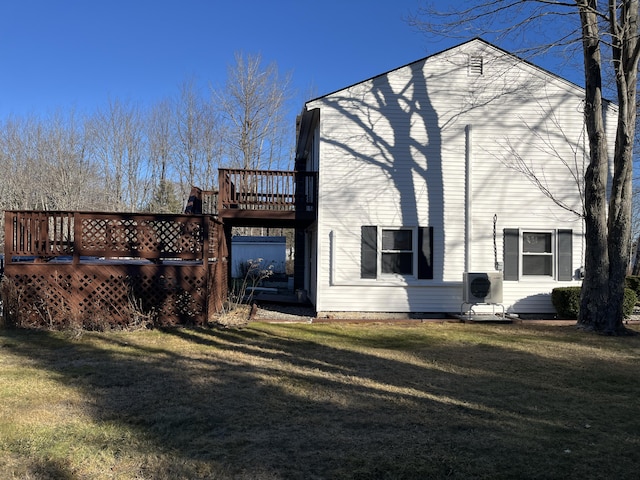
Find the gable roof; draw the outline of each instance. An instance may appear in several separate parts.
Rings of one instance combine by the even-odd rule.
[[[296,120],[297,135],[296,154],[296,162],[304,160],[312,137],[312,130],[319,120],[319,114],[317,110],[309,107],[312,103],[364,83],[372,81],[402,69],[428,60],[477,43],[479,47],[492,49],[499,55],[511,58],[515,64],[523,65],[542,76],[550,78],[564,85],[575,92],[584,95],[583,87],[512,53],[488,42],[480,37],[477,37],[467,41],[387,71],[307,101],[304,105],[301,113]],[[603,99],[608,107],[616,108],[615,102]]]
[[[515,60],[539,71],[545,75],[550,76],[560,81],[565,83],[572,88],[576,88],[584,91],[583,87],[560,76],[550,71],[497,46],[488,42],[480,37],[476,37],[467,41],[440,51],[422,58],[397,67],[374,76],[349,85],[307,101],[304,105],[332,95],[338,92],[348,89],[365,82],[372,81],[378,78],[399,70],[441,55],[474,43],[479,43],[486,47],[492,48],[503,55],[511,57]]]

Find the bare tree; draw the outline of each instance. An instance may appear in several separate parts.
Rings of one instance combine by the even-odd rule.
[[[636,101],[637,73],[640,48],[638,41],[638,0],[609,0],[603,5],[594,0],[471,0],[446,12],[425,8],[410,19],[409,23],[429,33],[454,34],[464,33],[491,34],[498,40],[505,38],[518,39],[529,54],[544,53],[552,49],[565,51],[581,46],[585,85],[585,120],[589,149],[589,163],[584,176],[585,260],[585,277],[583,281],[580,313],[578,323],[582,328],[610,334],[626,333],[623,323],[622,305],[627,268],[630,254],[633,142],[636,125]],[[614,149],[612,178],[608,177],[609,160],[603,94],[603,78],[609,65],[613,70],[618,107],[617,129]],[[603,49],[612,60],[606,63],[603,59]],[[607,183],[611,184],[611,193],[607,200]]]
[[[146,163],[146,140],[143,134],[142,112],[139,107],[116,99],[110,100],[105,108],[97,110],[90,123],[90,135],[91,157],[94,162],[100,166],[109,198],[109,205],[116,210],[124,210],[135,211],[139,209],[148,201],[151,191],[151,181]]]
[[[2,125],[0,140],[1,148],[0,161],[4,179],[0,184],[1,199],[3,209],[18,209],[35,208],[37,195],[33,192],[31,187],[36,183],[34,178],[30,178],[29,171],[34,170],[38,171],[34,159],[35,155],[34,150],[30,145],[30,137],[34,138],[37,123],[34,118],[24,119],[15,119],[11,118]]]
[[[7,121],[0,128],[0,162],[3,172],[3,180],[0,186],[0,202],[3,208],[30,208],[48,210],[90,209],[104,206],[101,185],[93,167],[86,154],[86,142],[82,120],[77,120],[73,112],[66,116],[58,112],[48,118],[29,118]]]
[[[77,119],[75,114],[72,112],[65,116],[59,113],[48,119],[43,126],[44,134],[39,151],[41,167],[47,179],[43,186],[43,190],[46,194],[46,209],[66,210],[83,209],[81,210],[104,209],[106,205],[103,187],[97,172],[87,154],[87,142],[83,119]]]
[[[186,197],[192,186],[196,185],[204,189],[215,189],[217,179],[217,169],[220,163],[222,154],[222,127],[211,103],[203,97],[193,78],[183,82],[179,96],[175,103],[174,119],[175,143],[175,167],[179,180],[182,195]]]
[[[151,172],[152,186],[152,193],[149,204],[143,209],[151,212],[166,213],[181,213],[183,204],[178,200],[179,185],[175,168],[177,163],[173,161],[176,148],[176,141],[175,124],[172,103],[168,100],[164,100],[153,106],[149,112],[146,125],[146,133],[148,149],[148,168]]]
[[[572,180],[571,185],[565,185],[560,193],[553,186],[552,178],[547,175],[543,165],[537,165],[521,153],[520,145],[513,143],[509,137],[497,143],[503,147],[503,154],[497,158],[507,167],[523,175],[548,198],[561,208],[579,217],[584,218],[584,206],[585,144],[584,134],[575,144],[570,134],[566,132],[562,123],[557,117],[554,105],[548,102],[543,105],[538,105],[544,119],[544,128],[540,129],[535,125],[531,125],[526,118],[519,117],[519,121],[529,130],[532,137],[536,139],[535,148],[548,157],[554,159],[562,165]],[[557,150],[560,143],[571,152],[571,156]],[[580,208],[573,205],[576,194],[580,200]]]
[[[291,86],[290,75],[280,76],[277,65],[273,63],[264,66],[260,55],[245,55],[238,52],[235,56],[235,65],[229,67],[226,85],[221,91],[214,91],[213,96],[228,126],[226,138],[228,147],[228,165],[239,168],[254,169],[286,168],[293,146],[293,138],[290,142],[282,141],[287,138],[285,121],[287,103],[291,97]]]
[[[87,149],[83,119],[78,119],[72,111],[68,116],[58,112],[51,116],[44,118],[28,117],[20,119],[10,119],[0,125],[0,169],[2,173],[0,184],[0,209],[85,210],[105,209],[105,198],[101,180],[86,153]],[[0,220],[0,245],[3,232],[3,216]]]

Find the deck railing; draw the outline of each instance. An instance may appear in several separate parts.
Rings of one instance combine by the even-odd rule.
[[[156,260],[173,259],[207,261],[217,249],[217,245],[210,245],[212,238],[209,232],[216,229],[216,221],[208,216],[161,214],[110,213],[57,211],[7,211],[5,215],[5,252],[8,264],[15,257],[33,257],[44,261],[57,257],[77,257],[86,256],[112,258],[136,258]]]
[[[196,186],[192,186],[184,213],[192,214],[218,215],[218,192],[214,190],[203,190]]]
[[[253,210],[300,211],[309,212],[315,210],[316,196],[316,172],[304,172],[269,170],[219,169],[219,200],[220,210],[229,209]]]

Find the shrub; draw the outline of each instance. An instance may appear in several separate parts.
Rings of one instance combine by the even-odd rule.
[[[559,317],[570,319],[577,319],[580,305],[580,295],[581,287],[576,286],[574,287],[560,287],[552,289],[551,301]]]
[[[552,303],[558,314],[561,318],[572,319],[578,319],[580,304],[580,295],[581,287],[559,287],[552,290]],[[629,288],[625,288],[623,302],[623,314],[624,318],[630,317],[633,312],[638,297],[635,290]]]
[[[637,291],[633,289],[629,288],[625,288],[624,294],[623,305],[623,314],[624,318],[628,318],[632,315],[633,311],[638,299]]]
[[[640,276],[627,276],[625,280],[626,280],[626,287],[633,290],[636,294],[637,297],[640,297]]]

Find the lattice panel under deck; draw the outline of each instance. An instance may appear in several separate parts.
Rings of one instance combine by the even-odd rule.
[[[207,320],[207,280],[206,269],[201,265],[178,266],[170,265],[81,265],[75,267],[71,265],[8,265],[5,273],[14,283],[20,293],[18,308],[22,326],[41,327],[64,326],[71,319],[80,320],[87,329],[102,324],[125,325],[131,322],[134,303],[146,312],[155,311],[157,320],[156,325],[163,326],[183,324],[205,324]]]

